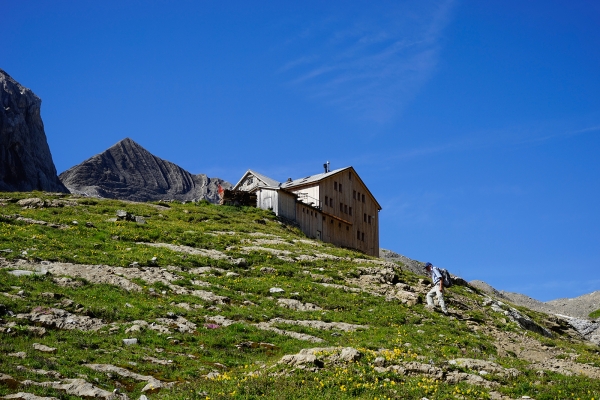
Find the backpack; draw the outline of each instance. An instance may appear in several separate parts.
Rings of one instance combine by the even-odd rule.
[[[442,268],[438,268],[438,269],[442,276],[443,284],[444,287],[449,287],[453,285],[453,281],[451,276],[447,269]]]

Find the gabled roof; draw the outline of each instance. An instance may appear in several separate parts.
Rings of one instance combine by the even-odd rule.
[[[356,176],[360,181],[366,189],[368,193],[375,202],[379,210],[383,209],[371,192],[358,175],[352,166],[349,166],[331,171],[326,173],[322,173],[282,183],[280,187],[289,190],[293,190],[298,187],[302,187],[306,185],[310,185],[318,182],[324,179],[337,174],[344,171],[348,170],[352,170]]]
[[[261,174],[249,169],[236,184],[233,189],[237,189],[241,183],[243,183],[248,176],[248,175],[252,175],[264,183],[264,184],[259,186],[275,187],[279,187],[281,185],[280,182]]]
[[[317,182],[328,177],[336,174],[347,169],[351,168],[353,167],[346,167],[338,169],[326,173],[322,173],[314,175],[309,176],[304,178],[296,179],[292,181],[288,181],[281,184],[281,187],[285,189],[290,189],[297,186],[302,186],[306,184],[309,184]]]

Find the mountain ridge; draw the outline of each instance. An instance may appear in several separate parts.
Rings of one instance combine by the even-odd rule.
[[[134,201],[141,201],[176,200],[181,201],[204,200],[214,203],[218,202],[218,189],[219,185],[226,189],[231,187],[230,183],[219,178],[210,178],[204,174],[192,174],[175,164],[154,155],[130,138],[125,138],[104,151],[61,173],[58,177],[71,192],[96,197],[110,198]]]

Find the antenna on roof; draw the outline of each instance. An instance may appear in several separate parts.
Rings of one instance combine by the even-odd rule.
[[[331,172],[330,171],[330,163],[328,160],[327,162],[323,164],[324,169],[325,173]]]

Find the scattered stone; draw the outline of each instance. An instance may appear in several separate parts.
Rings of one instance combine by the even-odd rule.
[[[23,392],[19,392],[15,394],[12,394],[1,397],[3,399],[24,400],[58,400],[57,398],[53,397],[43,397],[35,395],[30,393]]]
[[[24,352],[16,352],[14,353],[9,353],[8,356],[13,357],[19,358],[23,359],[27,357],[27,354]]]
[[[160,365],[169,365],[173,363],[173,361],[171,360],[165,360],[159,359],[152,357],[148,356],[145,356],[144,358],[143,356],[143,360],[152,362],[152,363]]]
[[[287,355],[283,356],[279,363],[296,367],[303,365],[309,365],[321,368],[326,364],[335,364],[353,362],[357,361],[363,356],[361,352],[351,347],[328,347],[326,348],[318,348],[302,349],[299,353],[292,355]]]
[[[190,294],[197,297],[198,297],[203,300],[211,303],[222,304],[226,304],[230,302],[229,298],[225,296],[220,296],[208,291],[200,290],[194,290],[189,293]]]
[[[2,217],[6,219],[13,219],[17,221],[23,222],[27,224],[46,226],[57,229],[66,229],[70,227],[67,225],[50,223],[45,221],[36,220],[29,218],[22,217],[17,214],[13,214],[15,215],[3,215]],[[27,254],[25,251],[25,255]]]
[[[145,393],[154,393],[163,388],[169,388],[173,386],[173,383],[165,383],[151,376],[143,375],[135,373],[123,368],[108,364],[83,364],[87,367],[96,371],[110,374],[114,373],[125,378],[132,379],[138,381],[144,381],[148,383],[141,391]]]
[[[301,340],[317,343],[323,342],[324,340],[320,338],[311,335],[299,333],[291,331],[287,331],[283,330],[273,327],[268,323],[263,322],[253,325],[259,329],[269,331],[282,335],[291,337],[296,339]]]
[[[136,338],[131,338],[127,339],[122,339],[123,344],[126,345],[134,345],[138,344],[138,339]]]
[[[128,397],[124,394],[118,394],[98,388],[82,379],[63,379],[65,380],[54,382],[37,382],[29,380],[21,382],[25,386],[36,386],[52,388],[56,390],[64,391],[68,394],[80,397],[89,398],[100,398],[108,400],[119,399],[128,400]]]
[[[285,290],[281,288],[275,287],[269,289],[269,293],[280,293],[285,292]]]
[[[48,353],[56,353],[57,349],[57,348],[50,347],[42,344],[36,343],[34,343],[33,346],[34,349],[40,351]]]
[[[12,377],[11,376],[6,374],[0,373],[0,385],[3,385],[8,387],[12,389],[14,389],[20,385],[20,382],[16,380]]]
[[[88,331],[95,331],[105,326],[105,325],[101,319],[93,318],[86,316],[82,316],[70,313],[64,310],[55,308],[36,307],[28,314],[18,314],[16,318],[27,319],[33,322],[41,324],[47,327],[60,329]]]
[[[415,293],[403,290],[399,290],[395,292],[394,297],[399,300],[403,304],[410,305],[408,306],[413,306],[422,302],[421,296]]]
[[[280,318],[274,318],[269,321],[269,324],[276,324],[274,323],[302,326],[322,330],[330,330],[335,329],[344,331],[349,332],[355,331],[361,329],[368,329],[370,326],[362,325],[358,325],[339,322],[325,322],[317,320],[288,320]]]
[[[52,378],[58,379],[62,378],[62,376],[59,372],[55,371],[48,371],[41,369],[31,369],[21,366],[16,366],[17,370],[19,370],[28,372],[33,373],[38,375],[47,376],[54,377]]]
[[[53,278],[53,283],[54,283],[59,286],[73,288],[81,287],[85,285],[82,281],[73,279],[66,277],[55,277],[57,278]]]
[[[261,267],[259,271],[264,274],[274,274],[278,271],[274,268],[270,267]]]
[[[200,249],[188,246],[181,245],[177,245],[165,243],[152,243],[140,242],[139,245],[144,245],[152,247],[160,247],[169,249],[173,251],[195,255],[199,255],[205,257],[217,260],[223,260],[227,261],[236,266],[242,267],[246,265],[246,260],[242,258],[236,259],[227,255],[224,253],[217,250],[207,249]]]
[[[11,270],[7,272],[10,274],[18,277],[23,276],[31,276],[35,275],[39,276],[43,276],[47,274],[46,270],[37,271],[25,270]]]
[[[287,308],[292,309],[298,311],[319,311],[323,309],[314,304],[310,303],[303,303],[297,300],[293,299],[284,299],[280,298],[278,301],[278,305]]]
[[[235,345],[235,347],[241,350],[241,349],[252,348],[261,348],[269,350],[273,350],[277,349],[277,346],[273,344],[269,343],[259,342],[246,341],[239,344]]]
[[[156,321],[163,324],[167,325],[177,330],[182,333],[193,333],[196,329],[196,324],[190,321],[183,317],[180,316],[175,319],[163,318],[157,318]]]
[[[448,364],[458,366],[476,371],[481,375],[484,375],[489,373],[499,375],[503,377],[508,378],[516,377],[520,375],[520,371],[516,369],[512,368],[507,369],[493,362],[489,361],[476,359],[466,358],[459,358],[457,359],[449,360]]]

